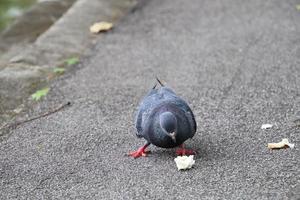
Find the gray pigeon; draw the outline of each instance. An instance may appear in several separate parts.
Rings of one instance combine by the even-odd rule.
[[[142,156],[146,156],[147,154],[146,148],[151,144],[164,148],[171,148],[179,146],[182,147],[177,152],[178,155],[195,154],[193,150],[184,149],[183,143],[188,139],[193,137],[196,131],[197,125],[192,111],[186,102],[175,94],[170,88],[164,86],[158,78],[157,80],[161,87],[156,89],[157,83],[144,98],[140,104],[137,114],[135,123],[137,131],[137,137],[144,138],[147,142],[144,146],[140,147],[137,151],[129,153],[129,155],[135,158]]]

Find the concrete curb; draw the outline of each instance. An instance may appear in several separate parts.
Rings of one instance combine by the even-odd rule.
[[[57,20],[61,18],[64,13],[71,7],[76,0],[60,0],[58,1],[39,1],[31,7],[20,17],[16,19],[13,23],[0,33],[0,60],[5,60],[1,54],[9,52],[15,53],[19,52],[16,50],[22,51],[26,45],[33,43],[37,38],[51,27]]]
[[[78,55],[82,54],[97,37],[93,35],[89,32],[89,28],[92,23],[99,21],[107,21],[115,23],[131,9],[137,5],[137,0],[109,0],[111,1],[99,0],[92,1],[86,0],[78,0],[65,14],[62,18],[57,21],[50,29],[39,37],[34,44],[29,47],[26,51],[12,58],[10,62],[24,62],[29,64],[54,66],[58,64],[58,62],[70,56]]]
[[[0,89],[0,115],[4,115],[15,116],[6,113],[11,113],[14,109],[23,105],[31,94],[45,85],[48,82],[47,71],[51,73],[53,68],[62,64],[66,59],[74,56],[79,57],[95,42],[99,35],[94,35],[90,33],[89,28],[94,22],[103,21],[111,22],[115,24],[130,11],[140,5],[138,0],[96,0],[92,1],[88,0],[77,0],[69,10],[32,44],[28,45],[25,50],[17,54],[11,53],[12,57],[9,62],[4,63],[0,68],[0,85],[6,86]],[[14,90],[16,81],[21,89],[27,92],[20,95],[20,90]],[[0,118],[0,125],[13,118],[7,117],[4,120]],[[23,71],[25,66],[27,73],[20,73],[20,65]],[[39,73],[39,78],[36,73],[42,69],[43,73]],[[30,82],[32,80],[36,81],[34,83]],[[18,73],[18,76],[13,75]]]

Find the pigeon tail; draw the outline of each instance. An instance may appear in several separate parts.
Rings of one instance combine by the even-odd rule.
[[[153,91],[156,87],[157,85],[157,83],[152,87]]]
[[[164,87],[164,85],[158,78],[157,76],[156,79],[161,86]]]

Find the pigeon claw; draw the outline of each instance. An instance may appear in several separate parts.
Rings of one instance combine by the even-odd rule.
[[[191,149],[179,148],[181,149],[177,149],[176,152],[177,156],[191,155],[195,155],[197,153],[193,150]]]
[[[129,156],[132,156],[134,158],[142,157],[146,157],[150,152],[151,151],[146,151],[144,147],[139,148],[137,151],[131,152],[127,155]]]

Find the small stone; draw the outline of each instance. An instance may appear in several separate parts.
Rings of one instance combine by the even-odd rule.
[[[263,124],[261,127],[261,129],[269,129],[273,127],[273,125],[271,124]]]

